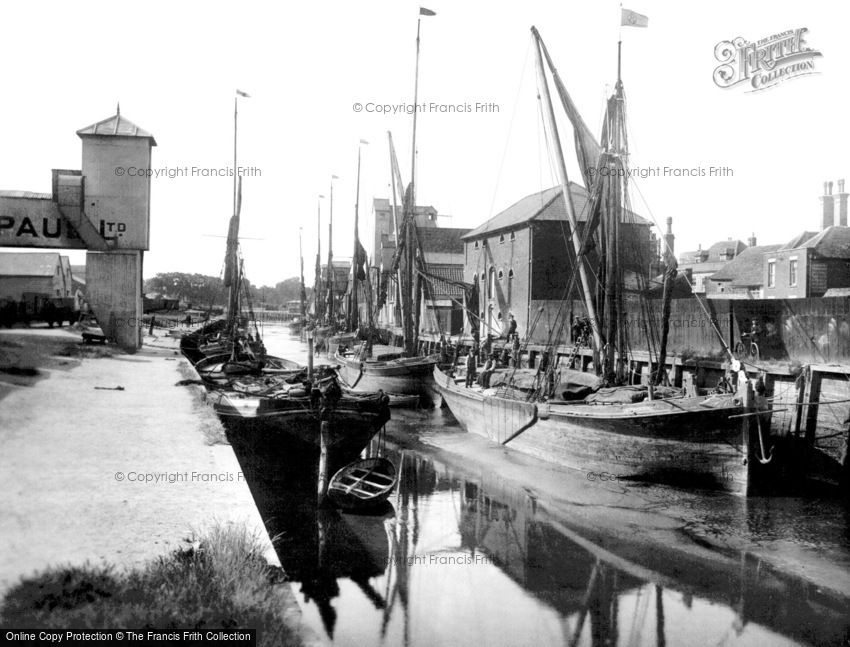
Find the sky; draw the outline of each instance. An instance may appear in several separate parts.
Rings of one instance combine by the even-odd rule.
[[[592,131],[599,134],[606,99],[616,80],[618,36],[623,40],[622,76],[627,96],[631,167],[705,170],[704,177],[650,177],[633,180],[633,210],[660,223],[672,216],[677,253],[728,238],[746,240],[754,232],[760,244],[785,242],[804,229],[818,229],[823,182],[849,176],[845,80],[850,48],[844,29],[850,20],[850,4],[818,1],[788,3],[715,1],[690,3],[637,0],[624,6],[649,17],[648,28],[619,28],[620,2],[518,2],[422,0],[437,15],[421,19],[419,102],[428,104],[417,121],[417,203],[433,205],[442,215],[440,226],[475,227],[523,197],[557,184],[541,123],[530,27],[538,28],[571,95]],[[298,273],[299,231],[302,227],[306,274],[311,282],[320,203],[323,257],[326,253],[329,185],[334,174],[334,252],[337,259],[351,255],[359,145],[362,153],[360,199],[361,239],[370,241],[371,200],[390,197],[387,131],[392,132],[404,182],[411,177],[411,114],[378,112],[373,106],[413,103],[416,29],[420,3],[403,0],[329,0],[310,3],[151,2],[5,3],[0,8],[6,99],[0,109],[0,188],[50,192],[50,168],[80,168],[78,129],[113,115],[120,100],[121,114],[154,135],[153,169],[232,167],[234,90],[252,95],[239,101],[239,165],[260,170],[243,180],[242,245],[247,275],[254,284],[273,284]],[[151,247],[145,255],[145,277],[169,270],[219,275],[232,203],[231,177],[160,177],[152,180]],[[760,93],[744,85],[721,89],[713,80],[716,44],[739,36],[754,41],[805,26],[805,44],[823,54],[814,60],[816,74],[788,80]],[[578,179],[569,129],[561,128],[571,178]],[[469,112],[443,112],[429,104],[471,107]],[[731,169],[725,176],[709,176],[711,166]],[[82,262],[83,253],[72,252],[72,262]]]

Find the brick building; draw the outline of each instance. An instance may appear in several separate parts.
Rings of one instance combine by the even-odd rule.
[[[763,267],[763,298],[772,299],[804,298],[824,296],[828,290],[850,287],[850,226],[831,226],[818,233],[805,232],[774,252],[764,254]]]
[[[709,298],[730,299],[781,299],[817,297],[844,294],[850,287],[850,229],[847,225],[848,195],[844,189],[844,180],[838,180],[838,194],[833,195],[833,182],[824,182],[824,194],[820,198],[821,208],[820,231],[803,231],[785,244],[754,247],[755,239],[751,239],[751,246],[710,277],[706,284]]]
[[[480,331],[482,337],[488,333],[498,335],[504,333],[510,313],[514,315],[520,335],[526,337],[534,320],[539,321],[531,333],[532,342],[545,342],[556,323],[557,313],[564,299],[581,299],[581,285],[574,271],[576,260],[573,245],[569,238],[569,228],[561,187],[554,187],[525,197],[462,237],[465,247],[464,282],[478,284]],[[626,269],[646,274],[657,260],[658,242],[651,232],[650,222],[628,210],[621,225],[621,240],[629,242],[621,251],[620,257]],[[587,218],[588,194],[584,187],[571,182],[570,187],[581,236]],[[595,265],[596,255],[591,251],[591,264]]]
[[[705,284],[706,296],[711,299],[759,299],[764,298],[764,255],[772,253],[784,246],[781,245],[764,245],[760,246],[751,246],[744,250],[732,260],[725,264],[723,268],[711,276]]]

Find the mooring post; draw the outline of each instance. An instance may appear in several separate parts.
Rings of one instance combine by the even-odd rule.
[[[754,443],[756,440],[752,434],[753,416],[745,416],[741,418],[742,430],[742,442],[744,453],[743,463],[747,468],[747,472],[744,496],[748,495],[753,488],[752,477],[754,473],[753,459],[755,454],[754,449]],[[750,414],[755,408],[755,400],[754,391],[751,383],[747,376],[746,372],[742,367],[738,374],[737,393],[740,398],[745,412]]]
[[[307,373],[308,379],[312,384],[313,376],[314,352],[313,343],[313,329],[307,329],[308,362],[308,375]]]
[[[326,496],[328,483],[328,446],[330,431],[330,424],[328,420],[322,420],[320,427],[320,453],[318,471],[318,504],[322,505]]]

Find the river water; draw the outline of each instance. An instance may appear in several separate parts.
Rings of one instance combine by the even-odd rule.
[[[506,450],[485,468],[445,448],[475,446],[446,409],[426,411],[393,410],[385,450],[400,470],[399,488],[385,508],[370,515],[353,515],[315,508],[315,488],[309,465],[282,460],[272,465],[240,457],[255,500],[311,630],[325,642],[336,645],[600,645],[850,645],[850,580],[842,587],[821,587],[775,564],[812,554],[850,573],[850,523],[845,506],[830,498],[740,499],[649,487],[641,496],[657,501],[673,500],[687,512],[687,523],[675,532],[698,529],[701,536],[728,535],[779,553],[769,561],[755,553],[729,549],[682,552],[660,545],[650,550],[622,533],[608,534],[584,505],[580,524],[574,507],[560,505],[558,497],[538,496],[535,484],[552,470]],[[267,327],[264,337],[270,353],[306,362],[305,347],[280,327]],[[502,475],[524,464],[527,483]]]

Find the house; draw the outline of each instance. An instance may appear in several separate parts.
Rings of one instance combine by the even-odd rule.
[[[559,324],[559,314],[564,300],[581,298],[581,285],[578,279],[574,246],[569,239],[569,226],[561,188],[557,186],[526,196],[464,236],[464,282],[478,285],[479,335],[500,335],[504,333],[510,314],[514,315],[521,336],[527,336],[535,343],[544,343]],[[621,224],[620,241],[627,241],[619,253],[625,270],[645,274],[657,260],[658,240],[652,235],[650,222],[630,211],[625,211]],[[586,188],[571,182],[569,187],[579,226],[579,235],[583,235],[588,213],[588,194]],[[588,255],[593,266],[598,261],[597,254],[591,250]],[[595,291],[596,287],[592,273],[590,289]]]
[[[749,247],[711,276],[708,282],[707,297],[719,299],[782,299],[845,295],[850,287],[850,229],[847,225],[848,194],[844,189],[844,180],[838,180],[838,194],[832,194],[833,182],[824,182],[824,194],[820,197],[821,207],[820,231],[803,231],[785,244],[757,246],[753,237]],[[837,210],[838,224],[834,223]]]
[[[763,292],[764,298],[771,299],[822,297],[830,290],[850,288],[850,227],[833,225],[814,235],[810,232],[805,232],[778,249],[763,256],[762,274],[764,287]]]
[[[689,276],[694,293],[703,294],[707,292],[706,280],[719,271],[729,262],[735,258],[749,246],[738,240],[734,240],[730,237],[725,241],[720,241],[710,246],[707,250],[703,250],[701,245],[696,251],[685,252],[680,255],[678,266],[679,271]],[[751,246],[755,245],[755,239],[753,236],[749,241]]]
[[[0,252],[0,299],[19,301],[25,300],[29,295],[47,297],[73,298],[75,293],[69,257],[54,252],[25,253],[21,252]]]
[[[770,254],[783,247],[780,243],[772,245],[753,245],[744,250],[732,260],[724,265],[721,270],[710,276],[705,286],[707,299],[759,299],[764,298],[764,272],[763,263],[765,254]]]

